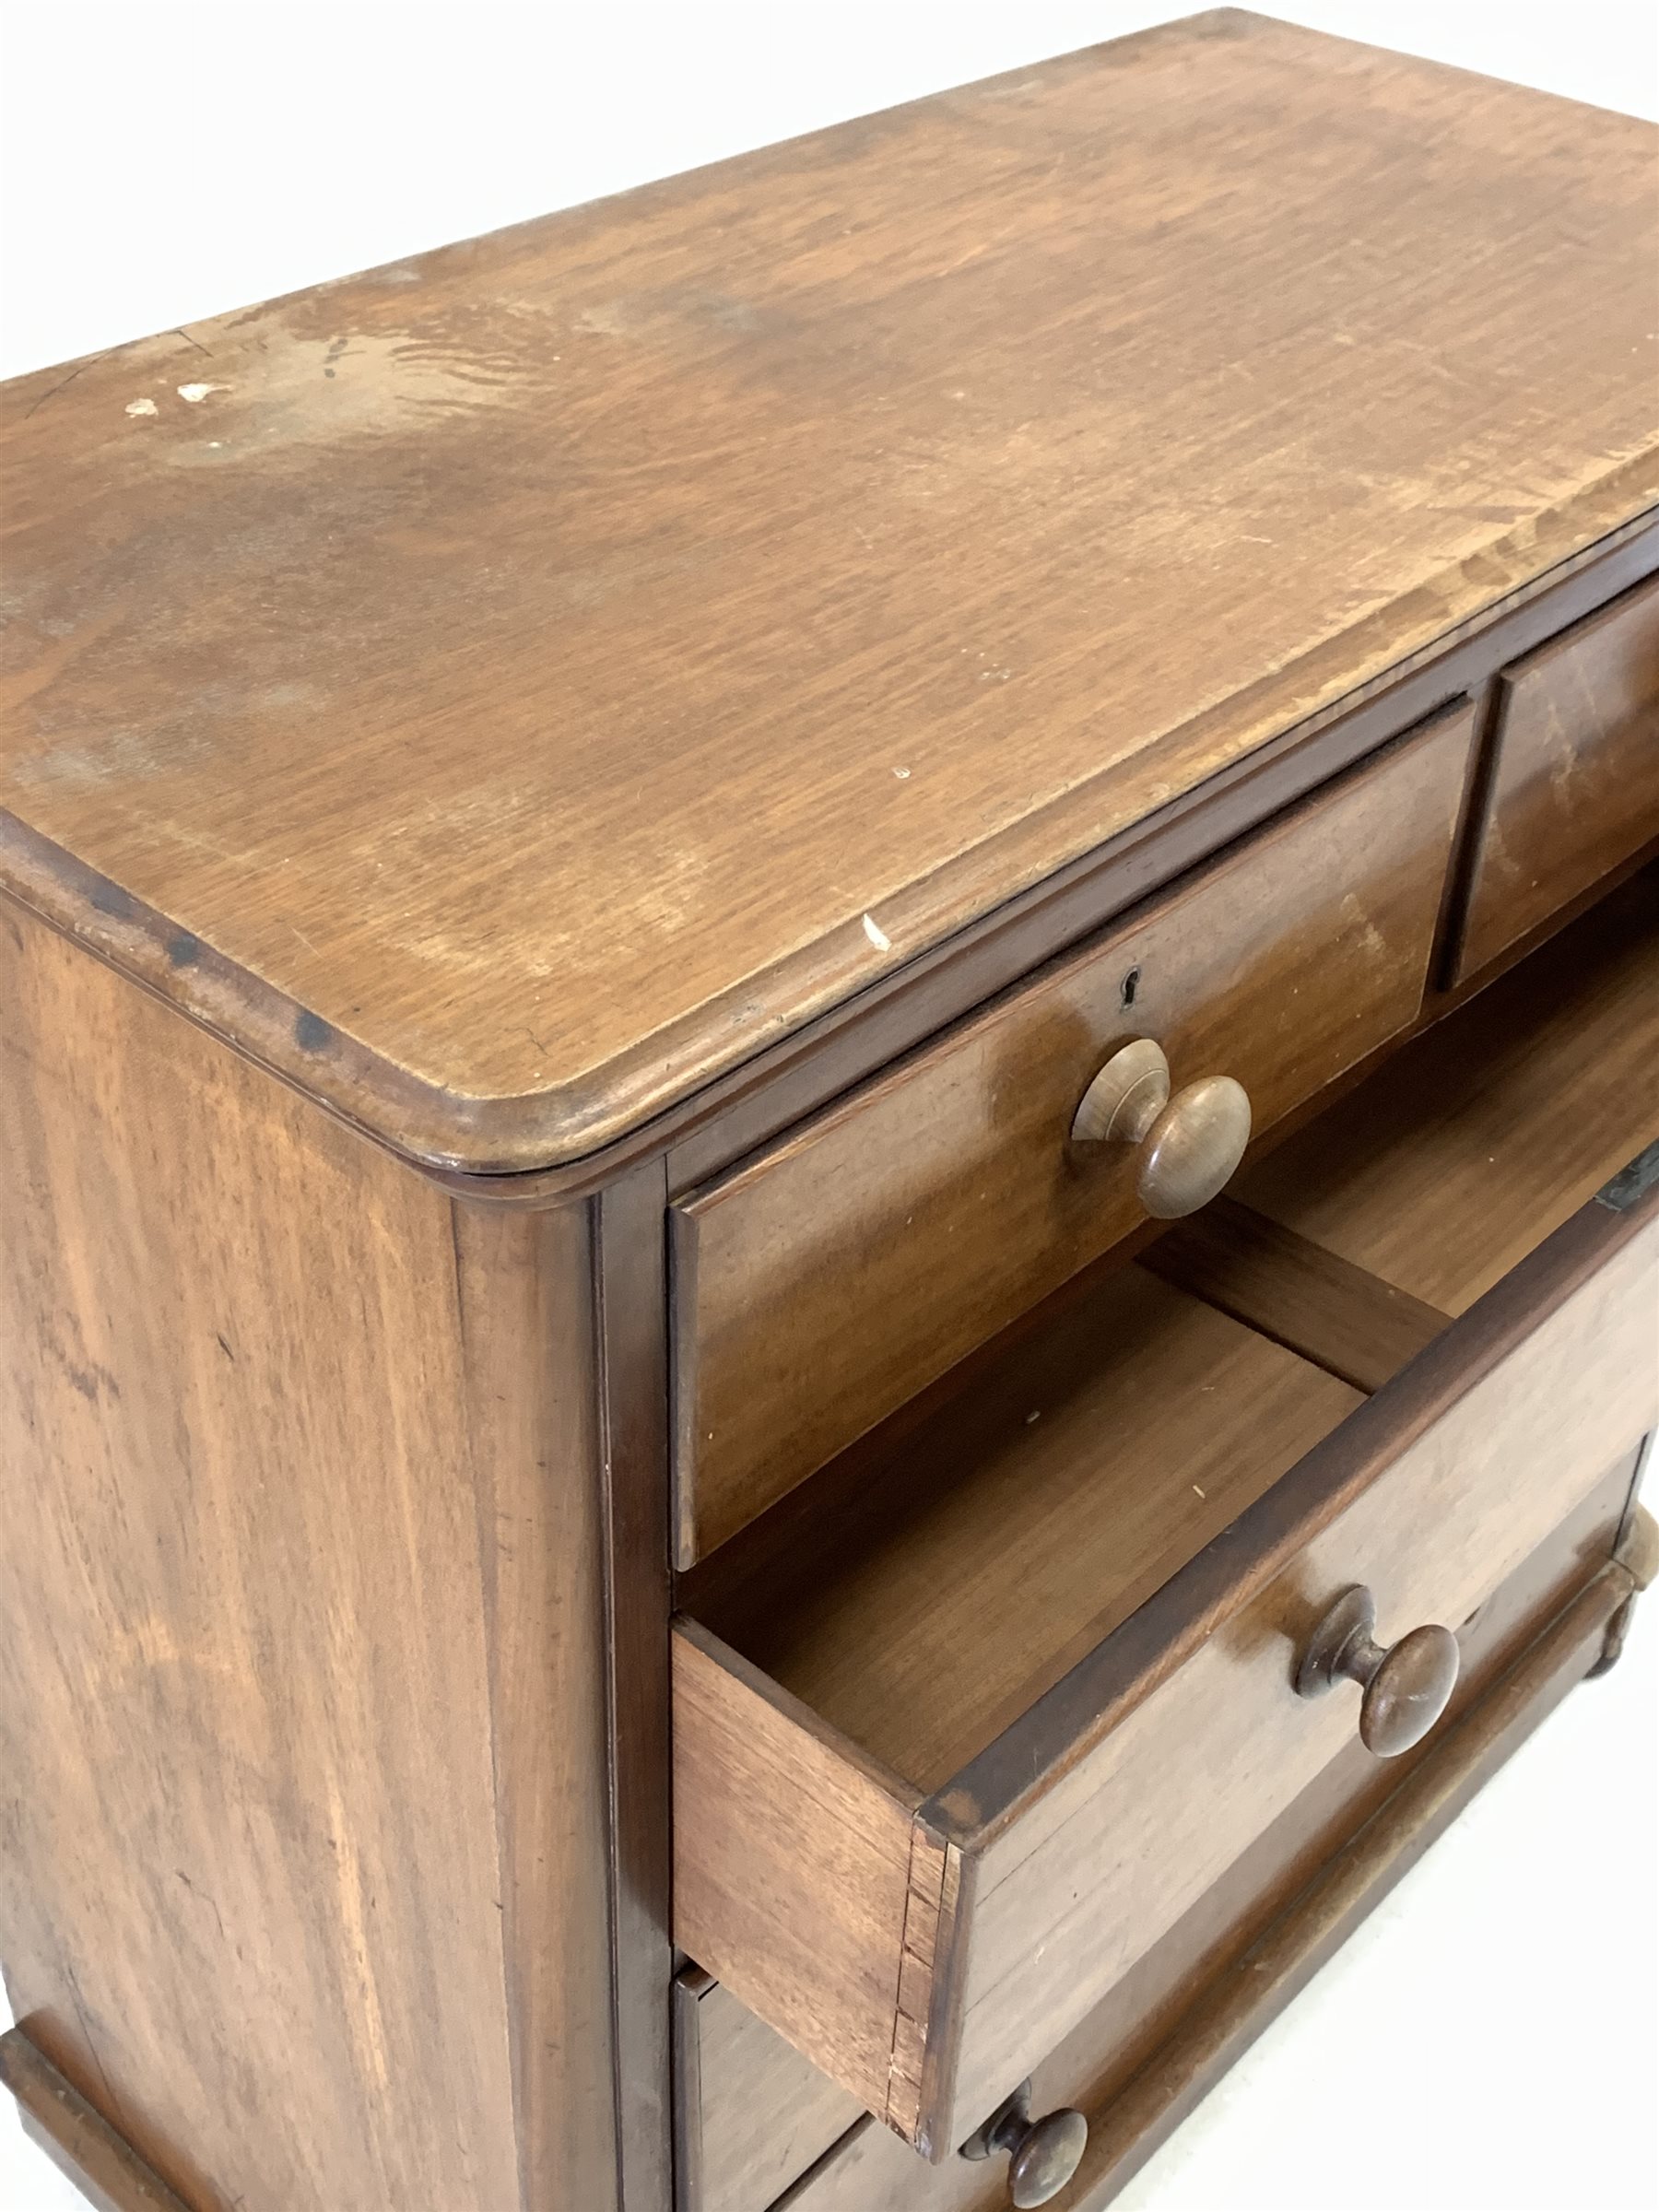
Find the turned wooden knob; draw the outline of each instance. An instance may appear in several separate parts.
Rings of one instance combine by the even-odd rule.
[[[1389,1648],[1374,1641],[1375,1609],[1371,1591],[1359,1585],[1344,1594],[1319,1622],[1299,1667],[1294,1687],[1301,1697],[1320,1696],[1344,1677],[1363,1686],[1359,1733],[1367,1748],[1382,1759],[1399,1755],[1420,1741],[1443,1713],[1459,1677],[1460,1651],[1454,1635],[1443,1626],[1427,1625],[1415,1629]]]
[[[1075,2176],[1087,2146],[1088,2128],[1083,2113],[1063,2108],[1033,2121],[1030,2110],[1032,2084],[1027,2079],[961,2148],[961,2157],[982,2160],[1002,2152],[1010,2156],[1009,2203],[1020,2212],[1048,2204]]]
[[[1161,1048],[1150,1039],[1138,1039],[1118,1050],[1096,1074],[1077,1111],[1071,1133],[1075,1144],[1124,1143],[1140,1147],[1136,1191],[1144,1209],[1155,1218],[1173,1219],[1195,1211],[1218,1194],[1239,1165],[1251,1134],[1251,1105],[1243,1087],[1229,1077],[1207,1077],[1171,1094],[1169,1064]]]

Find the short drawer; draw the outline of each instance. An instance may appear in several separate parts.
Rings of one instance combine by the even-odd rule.
[[[1131,1143],[1074,1144],[1073,1118],[1098,1069],[1124,1044],[1140,1038],[1160,1046],[1178,1093],[1202,1078],[1231,1077],[1243,1087],[1258,1131],[1300,1104],[1415,1018],[1420,1005],[1471,742],[1471,710],[1456,706],[914,1058],[674,1209],[676,1465],[680,1565],[689,1565],[1147,1218],[1138,1191],[1147,1150]]]
[[[1457,965],[1457,981],[1474,975],[1659,835],[1659,578],[1654,578],[1529,655],[1500,677],[1492,759]]]
[[[1355,1684],[1299,1695],[1297,1676],[1332,1605],[1358,1584],[1371,1591],[1382,1646],[1427,1623],[1465,1635],[1470,1619],[1659,1419],[1659,1172],[1613,1173],[1659,1135],[1652,1074],[1659,995],[1659,899],[1645,879],[1373,1077],[1292,1144],[1277,1189],[1265,1164],[1223,1234],[1179,1228],[1139,1265],[1101,1270],[986,1357],[926,1419],[868,1439],[692,1576],[675,1635],[676,1936],[687,1951],[904,2140],[942,2159],[1107,1995],[1353,1742],[1361,1707]],[[1422,1266],[1372,1270],[1380,1247],[1340,1228],[1363,1208]],[[1383,1689],[1363,1708],[1372,1742],[1388,1745]]]

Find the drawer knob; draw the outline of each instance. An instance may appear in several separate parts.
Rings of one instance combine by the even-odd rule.
[[[1230,1077],[1206,1077],[1171,1094],[1169,1064],[1161,1048],[1151,1039],[1138,1039],[1119,1049],[1096,1074],[1076,1112],[1071,1135],[1076,1145],[1119,1142],[1141,1147],[1136,1188],[1141,1206],[1154,1218],[1175,1219],[1197,1210],[1220,1192],[1238,1166],[1250,1138],[1252,1121],[1250,1100],[1242,1086]]]
[[[1369,1750],[1381,1759],[1397,1756],[1419,1742],[1443,1713],[1459,1677],[1460,1651],[1454,1635],[1442,1625],[1419,1626],[1388,1648],[1374,1641],[1375,1608],[1371,1591],[1359,1585],[1339,1597],[1318,1624],[1299,1667],[1294,1684],[1300,1696],[1313,1697],[1331,1689],[1339,1678],[1351,1679],[1363,1687],[1359,1734]]]
[[[1009,2202],[1021,2212],[1048,2204],[1075,2176],[1087,2146],[1089,2126],[1082,2112],[1063,2108],[1033,2121],[1030,2114],[1031,2081],[1026,2080],[961,2148],[961,2157],[979,2161],[1003,2152],[1010,2157]]]

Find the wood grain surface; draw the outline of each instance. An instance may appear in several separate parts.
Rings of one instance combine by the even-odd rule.
[[[488,1667],[490,1743],[504,1979],[520,2196],[524,2212],[570,2198],[604,2212],[623,2205],[619,2175],[642,2150],[625,2140],[633,2104],[665,2097],[647,2048],[629,2048],[613,1959],[620,1927],[636,1938],[622,1893],[630,1861],[612,1825],[618,1751],[605,1694],[616,1648],[604,1599],[607,1529],[602,1509],[600,1418],[594,1388],[595,1324],[592,1210],[583,1206],[513,1216],[455,1203],[452,1208],[455,1318]],[[656,1971],[658,2007],[668,1962],[640,1937],[632,1973]],[[424,1367],[448,1320],[434,1312],[416,1352]],[[636,2077],[625,2093],[617,2085],[626,2053]],[[436,1555],[418,1566],[423,1580],[440,1566]],[[651,1781],[659,1805],[665,1791],[659,1772]]]
[[[1135,1147],[1071,1144],[1073,1114],[1099,1068],[1124,1041],[1147,1036],[1163,1047],[1177,1088],[1220,1074],[1241,1081],[1263,1130],[1414,1019],[1420,1006],[1469,753],[1472,714],[1457,707],[1113,927],[1098,940],[674,1211],[676,1466],[681,1564],[714,1547],[823,1462],[1145,1219]]]
[[[1646,512],[1659,501],[1653,378],[1652,129],[1537,93],[1223,10],[18,381],[0,394],[9,620],[0,659],[0,877],[265,1059],[413,1154],[474,1168],[526,1169],[590,1152]]]
[[[1462,1312],[1659,1134],[1659,871],[1647,871],[1421,1038],[1238,1179],[1234,1192],[1253,1208],[1406,1292],[1451,1313]]]
[[[1493,759],[1477,830],[1477,848],[1457,971],[1469,976],[1659,834],[1659,584],[1649,582],[1529,656],[1500,679]]]
[[[664,1163],[660,1159],[641,1160],[606,1184],[593,1206],[597,1247],[594,1295],[598,1345],[599,1456],[605,1522],[606,1725],[609,1738],[609,1850],[613,1884],[611,1953],[620,2164],[619,2194],[626,2208],[665,2206],[672,2190],[673,2111],[671,2027],[666,1991],[677,1966],[671,1932],[672,1906],[668,1485]],[[563,1726],[559,1707],[540,1713],[542,1728]]]
[[[388,2206],[617,2205],[600,1510],[591,1378],[593,1294],[586,1215],[471,1214],[6,901],[0,912],[0,1771],[5,1772],[0,1934],[11,2003],[33,2044],[194,2212],[384,2212]]]

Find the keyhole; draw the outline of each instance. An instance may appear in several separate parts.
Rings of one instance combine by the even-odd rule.
[[[1135,1004],[1142,970],[1138,965],[1129,971],[1121,986],[1121,1008],[1127,1009]]]

